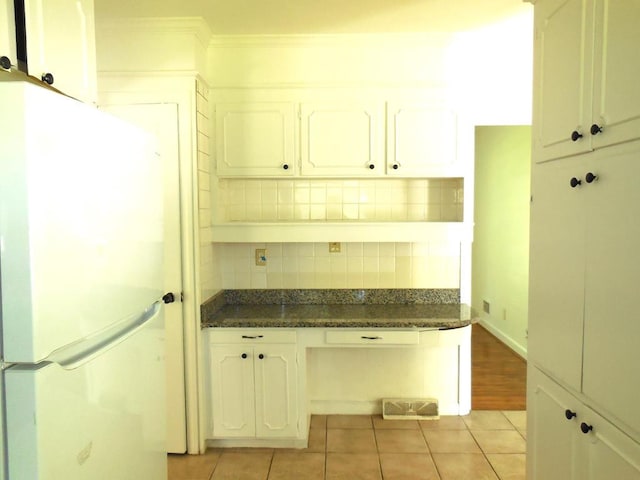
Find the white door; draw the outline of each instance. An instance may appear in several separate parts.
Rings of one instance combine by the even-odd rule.
[[[182,250],[181,246],[178,125],[178,110],[176,104],[137,104],[133,105],[103,106],[102,109],[131,122],[156,135],[158,139],[161,156],[163,160],[164,196],[164,234],[165,256],[164,291],[174,293],[176,301],[165,305],[167,385],[167,450],[171,453],[186,453],[186,421],[183,322],[183,315],[181,299],[182,285]]]

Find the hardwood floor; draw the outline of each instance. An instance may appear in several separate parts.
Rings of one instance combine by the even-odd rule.
[[[475,323],[472,327],[472,410],[526,410],[526,361],[519,356],[480,325]]]

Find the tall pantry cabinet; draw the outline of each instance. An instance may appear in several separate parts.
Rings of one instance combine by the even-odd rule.
[[[640,177],[640,90],[636,84],[640,69],[640,56],[634,54],[640,42],[640,1],[570,0],[540,0],[535,3],[535,72],[531,217],[528,408],[528,479],[640,479],[640,383],[638,377],[640,323],[635,317],[636,280],[640,275],[640,255],[638,251],[640,195],[635,179]]]

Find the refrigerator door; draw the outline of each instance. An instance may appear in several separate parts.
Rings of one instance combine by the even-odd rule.
[[[24,480],[165,480],[167,475],[166,464],[164,409],[164,334],[163,309],[157,304],[143,315],[143,320],[132,322],[130,329],[111,342],[83,355],[71,356],[64,366],[48,362],[33,366],[23,365],[11,367],[5,371],[7,458],[9,478]]]
[[[3,147],[0,175],[0,272],[3,348],[5,362],[37,363],[59,348],[109,328],[114,322],[140,311],[161,297],[163,272],[162,183],[161,168],[152,137],[136,128],[80,102],[33,85],[20,82],[0,83],[0,103],[5,114],[0,115],[0,143]]]

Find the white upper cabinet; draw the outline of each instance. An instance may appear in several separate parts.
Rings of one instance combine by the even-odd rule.
[[[640,41],[640,30],[636,27],[640,19],[640,1],[613,2],[601,0],[545,0],[536,3],[535,20],[536,47],[535,51],[534,136],[533,141],[535,158],[538,162],[582,153],[598,148],[640,138],[640,92],[636,86],[640,68],[640,57],[631,54]]]
[[[591,77],[582,73],[589,72],[591,54],[585,36],[586,20],[584,16],[585,0],[547,0],[536,5],[535,16],[535,33],[534,76],[534,116],[533,143],[538,152],[535,160],[540,161],[589,151],[590,147],[585,116],[591,109]]]
[[[216,152],[218,176],[249,176],[282,177],[293,176],[295,172],[295,116],[293,103],[265,102],[252,102],[248,103],[216,103]]]
[[[305,103],[301,105],[301,174],[312,176],[375,176],[382,173],[384,146],[384,105],[380,102],[354,103],[348,101],[335,104],[323,103]]]
[[[422,103],[412,102],[389,102],[387,106],[387,140],[386,173],[391,175],[407,177],[416,176],[449,176],[464,175],[463,171],[459,170],[457,150],[458,144],[458,122],[457,115],[450,109]]]
[[[636,54],[640,42],[640,0],[616,1],[597,0],[595,4],[594,59],[594,99],[591,118],[590,130],[593,148],[597,148],[640,138],[640,89],[637,82],[640,77],[640,55]]]
[[[367,98],[331,100],[296,101],[295,94],[289,94],[290,102],[255,101],[221,102],[216,104],[216,136],[217,174],[221,177],[318,177],[369,178],[387,176],[414,178],[466,176],[464,154],[460,154],[461,119],[453,110],[433,102],[426,102],[422,99],[397,101],[387,101],[378,95]],[[317,97],[327,96],[327,92],[318,91]]]
[[[95,103],[96,95],[96,67],[94,9],[92,0],[25,0],[25,17],[27,44],[27,62],[29,75],[45,81],[63,93],[87,103]]]
[[[15,33],[15,25],[13,5],[13,0],[3,0],[0,3],[0,57],[7,57],[12,65],[17,64]],[[2,68],[6,68],[6,65],[2,65]]]

